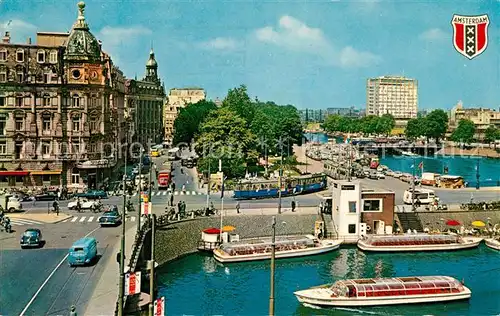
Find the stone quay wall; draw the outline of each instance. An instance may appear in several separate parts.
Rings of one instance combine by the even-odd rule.
[[[203,217],[179,222],[175,222],[163,227],[157,227],[155,237],[155,259],[160,265],[197,251],[197,244],[201,237],[202,230],[211,227],[220,227],[220,217]],[[239,215],[237,216],[225,216],[223,219],[223,225],[230,225],[236,227],[234,233],[239,234],[240,238],[245,238],[267,236],[272,236],[272,215]],[[316,220],[321,220],[320,215],[315,215],[284,214],[277,216],[276,235],[312,234],[314,230],[314,224]]]
[[[447,227],[445,224],[446,221],[451,219],[459,221],[465,228],[472,228],[471,222],[478,220],[485,222],[483,223],[488,223],[488,221],[493,225],[500,224],[500,210],[492,211],[464,211],[453,210],[449,211],[429,212],[416,212],[422,224],[422,227],[427,227],[430,229],[443,229]],[[444,218],[444,222],[440,220]]]

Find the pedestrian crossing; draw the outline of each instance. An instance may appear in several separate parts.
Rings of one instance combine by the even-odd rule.
[[[102,216],[74,216],[72,217],[62,221],[62,223],[75,223],[73,224],[97,223],[101,217]],[[130,217],[126,217],[126,222],[135,222],[136,220],[136,216],[128,216]]]
[[[38,221],[20,218],[12,218],[10,221],[11,225],[14,226],[25,226],[40,225],[45,224],[45,223]]]
[[[180,195],[206,195],[206,193],[199,192],[195,191],[174,191],[174,194],[175,196]],[[169,192],[165,190],[163,191],[154,191],[150,194],[153,196],[165,196],[169,195]],[[138,192],[134,192],[132,196],[137,196]]]

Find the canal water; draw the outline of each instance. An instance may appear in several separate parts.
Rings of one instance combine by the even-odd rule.
[[[478,249],[450,252],[386,254],[363,253],[354,247],[344,247],[329,254],[301,258],[277,260],[275,284],[276,315],[382,315],[386,316],[399,315],[409,316],[416,315],[478,316],[487,315],[500,315],[500,253],[481,245]],[[269,261],[241,263],[222,265],[208,255],[194,254],[164,265],[159,271],[159,296],[166,296],[166,315],[268,315],[269,282],[270,278]],[[421,275],[448,275],[464,281],[466,286],[472,290],[471,300],[443,304],[411,305],[359,308],[314,308],[301,306],[293,295],[293,291],[348,278],[407,276],[418,276]]]
[[[392,156],[384,155],[380,160],[382,165],[386,165],[391,169],[395,171],[400,171],[406,173],[412,173],[412,165],[416,166],[416,175],[421,176],[421,170],[417,167],[422,161],[424,172],[431,172],[443,174],[446,167],[448,169],[448,174],[453,175],[462,176],[467,183],[469,187],[475,187],[477,182],[476,175],[476,169],[479,163],[479,186],[500,186],[500,159],[464,156],[434,156],[426,157],[418,156],[414,158],[406,156]],[[323,133],[305,133],[304,137],[310,141],[324,143],[328,143],[328,136]]]

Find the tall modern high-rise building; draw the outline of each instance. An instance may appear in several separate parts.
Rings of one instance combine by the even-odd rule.
[[[366,115],[374,115],[381,116],[384,114],[389,114],[393,115],[395,119],[405,120],[417,117],[418,107],[418,83],[416,79],[412,79],[399,76],[384,76],[376,78],[368,78],[366,90],[367,92]]]

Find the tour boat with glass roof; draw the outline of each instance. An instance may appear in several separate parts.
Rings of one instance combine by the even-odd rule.
[[[338,249],[342,241],[340,240],[322,240],[317,238],[312,235],[307,235],[303,236],[277,236],[275,240],[275,258],[278,259],[321,254]],[[247,239],[242,241],[225,243],[214,250],[214,257],[217,261],[225,263],[232,262],[239,262],[270,259],[272,250],[272,241],[270,237]]]
[[[320,286],[294,292],[299,302],[317,306],[326,306],[349,307],[408,304],[417,303],[445,302],[449,301],[469,299],[471,296],[471,291],[460,282],[452,277],[446,276],[420,276],[416,277],[383,278],[363,279],[351,279],[338,281],[333,284]]]
[[[500,239],[498,236],[497,238],[493,238],[485,239],[485,244],[489,247],[496,250],[500,250]]]
[[[467,237],[462,237],[458,235],[448,234],[406,234],[404,235],[374,235],[360,239],[357,244],[359,248],[365,251],[386,252],[409,251],[437,251],[458,250],[474,248],[478,246],[483,238],[465,236]]]

